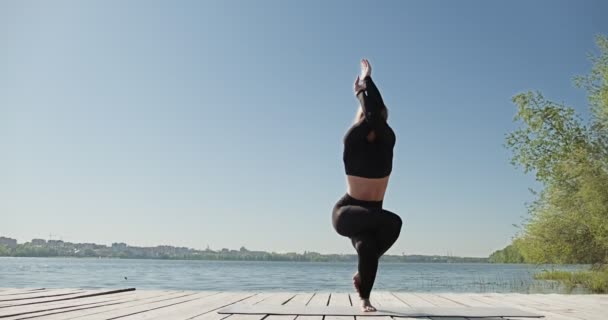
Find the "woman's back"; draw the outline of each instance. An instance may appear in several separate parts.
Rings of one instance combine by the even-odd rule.
[[[367,201],[383,201],[392,169],[393,151],[396,140],[395,134],[386,121],[388,113],[377,88],[369,76],[363,79],[364,86],[357,92],[357,82],[355,85],[358,97],[363,112],[360,119],[348,130],[344,138],[344,145],[343,158],[348,188],[347,193],[354,198]]]
[[[366,178],[348,175],[347,176],[347,193],[354,198],[366,201],[382,201],[384,197],[388,184],[389,180],[389,176],[382,178]]]

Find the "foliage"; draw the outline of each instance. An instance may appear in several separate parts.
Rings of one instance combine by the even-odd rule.
[[[10,249],[8,248],[4,245],[0,245],[0,256],[9,256],[10,254]]]
[[[603,137],[607,139],[608,121],[608,38],[605,36],[598,36],[596,40],[597,45],[600,51],[600,56],[595,56],[591,55],[589,59],[593,62],[593,67],[589,75],[579,77],[575,78],[575,84],[579,87],[586,89],[589,95],[588,98],[591,106],[591,110],[594,115],[596,131],[602,133]]]
[[[540,280],[554,280],[563,283],[567,288],[572,289],[578,285],[580,285],[590,290],[594,293],[608,293],[608,270],[596,270],[571,272],[551,270],[551,271],[546,270],[535,275],[535,279]]]
[[[536,199],[529,207],[530,216],[525,222],[523,231],[515,241],[513,245],[523,257],[523,261],[539,263],[608,263],[608,38],[601,36],[596,40],[601,54],[590,59],[594,64],[590,75],[575,78],[576,85],[587,89],[592,117],[586,126],[573,109],[546,99],[539,93],[526,92],[512,98],[518,109],[514,121],[520,122],[522,126],[507,136],[506,145],[512,152],[512,163],[523,168],[524,172],[535,172],[535,178],[545,186]],[[505,250],[496,253],[496,259],[506,259]]]
[[[518,248],[516,243],[513,243],[501,250],[497,250],[489,256],[489,262],[494,263],[524,263],[525,261],[523,256]]]

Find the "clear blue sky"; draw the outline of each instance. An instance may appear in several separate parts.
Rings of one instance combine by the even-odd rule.
[[[393,172],[384,205],[404,219],[403,234],[388,254],[443,254],[485,256],[509,242],[526,213],[525,202],[533,199],[528,190],[536,182],[509,164],[510,154],[503,146],[505,135],[516,127],[511,96],[527,90],[541,90],[546,97],[573,106],[585,115],[588,105],[583,91],[572,86],[572,77],[589,72],[588,53],[595,51],[594,35],[608,32],[608,5],[601,1],[235,1],[0,1],[0,235],[15,237],[21,242],[51,234],[66,241],[147,245],[168,244],[198,248],[246,248],[281,252],[310,250],[325,253],[355,253],[347,239],[336,234],[330,223],[332,205],[345,191],[341,138],[351,123],[358,104],[351,91],[360,58],[367,57],[373,65],[373,75],[391,112],[389,121],[397,135]]]

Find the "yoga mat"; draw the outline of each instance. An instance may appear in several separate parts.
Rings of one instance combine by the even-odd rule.
[[[283,305],[273,305],[260,303],[255,305],[248,305],[236,304],[225,307],[217,311],[217,313],[224,314],[263,314],[286,315],[320,315],[343,316],[385,316],[408,317],[467,317],[472,318],[495,317],[524,317],[539,318],[544,316],[537,314],[519,310],[514,308],[502,307],[421,307],[412,308],[406,306],[402,307],[397,306],[385,307],[376,307],[378,311],[372,312],[364,312],[360,310],[358,306],[315,306]]]

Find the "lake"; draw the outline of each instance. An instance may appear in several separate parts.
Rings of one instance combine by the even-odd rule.
[[[26,258],[0,257],[0,287],[97,288],[133,287],[141,289],[248,291],[306,291],[337,292],[352,291],[352,276],[356,270],[356,263],[236,261],[143,260],[129,259],[42,258]],[[533,280],[533,274],[544,269],[577,270],[588,268],[583,265],[560,265],[425,263],[390,263],[381,261],[374,286],[375,290],[419,292],[509,292],[532,293],[565,293],[566,289],[554,282]],[[577,289],[573,293],[587,293],[581,289]]]

